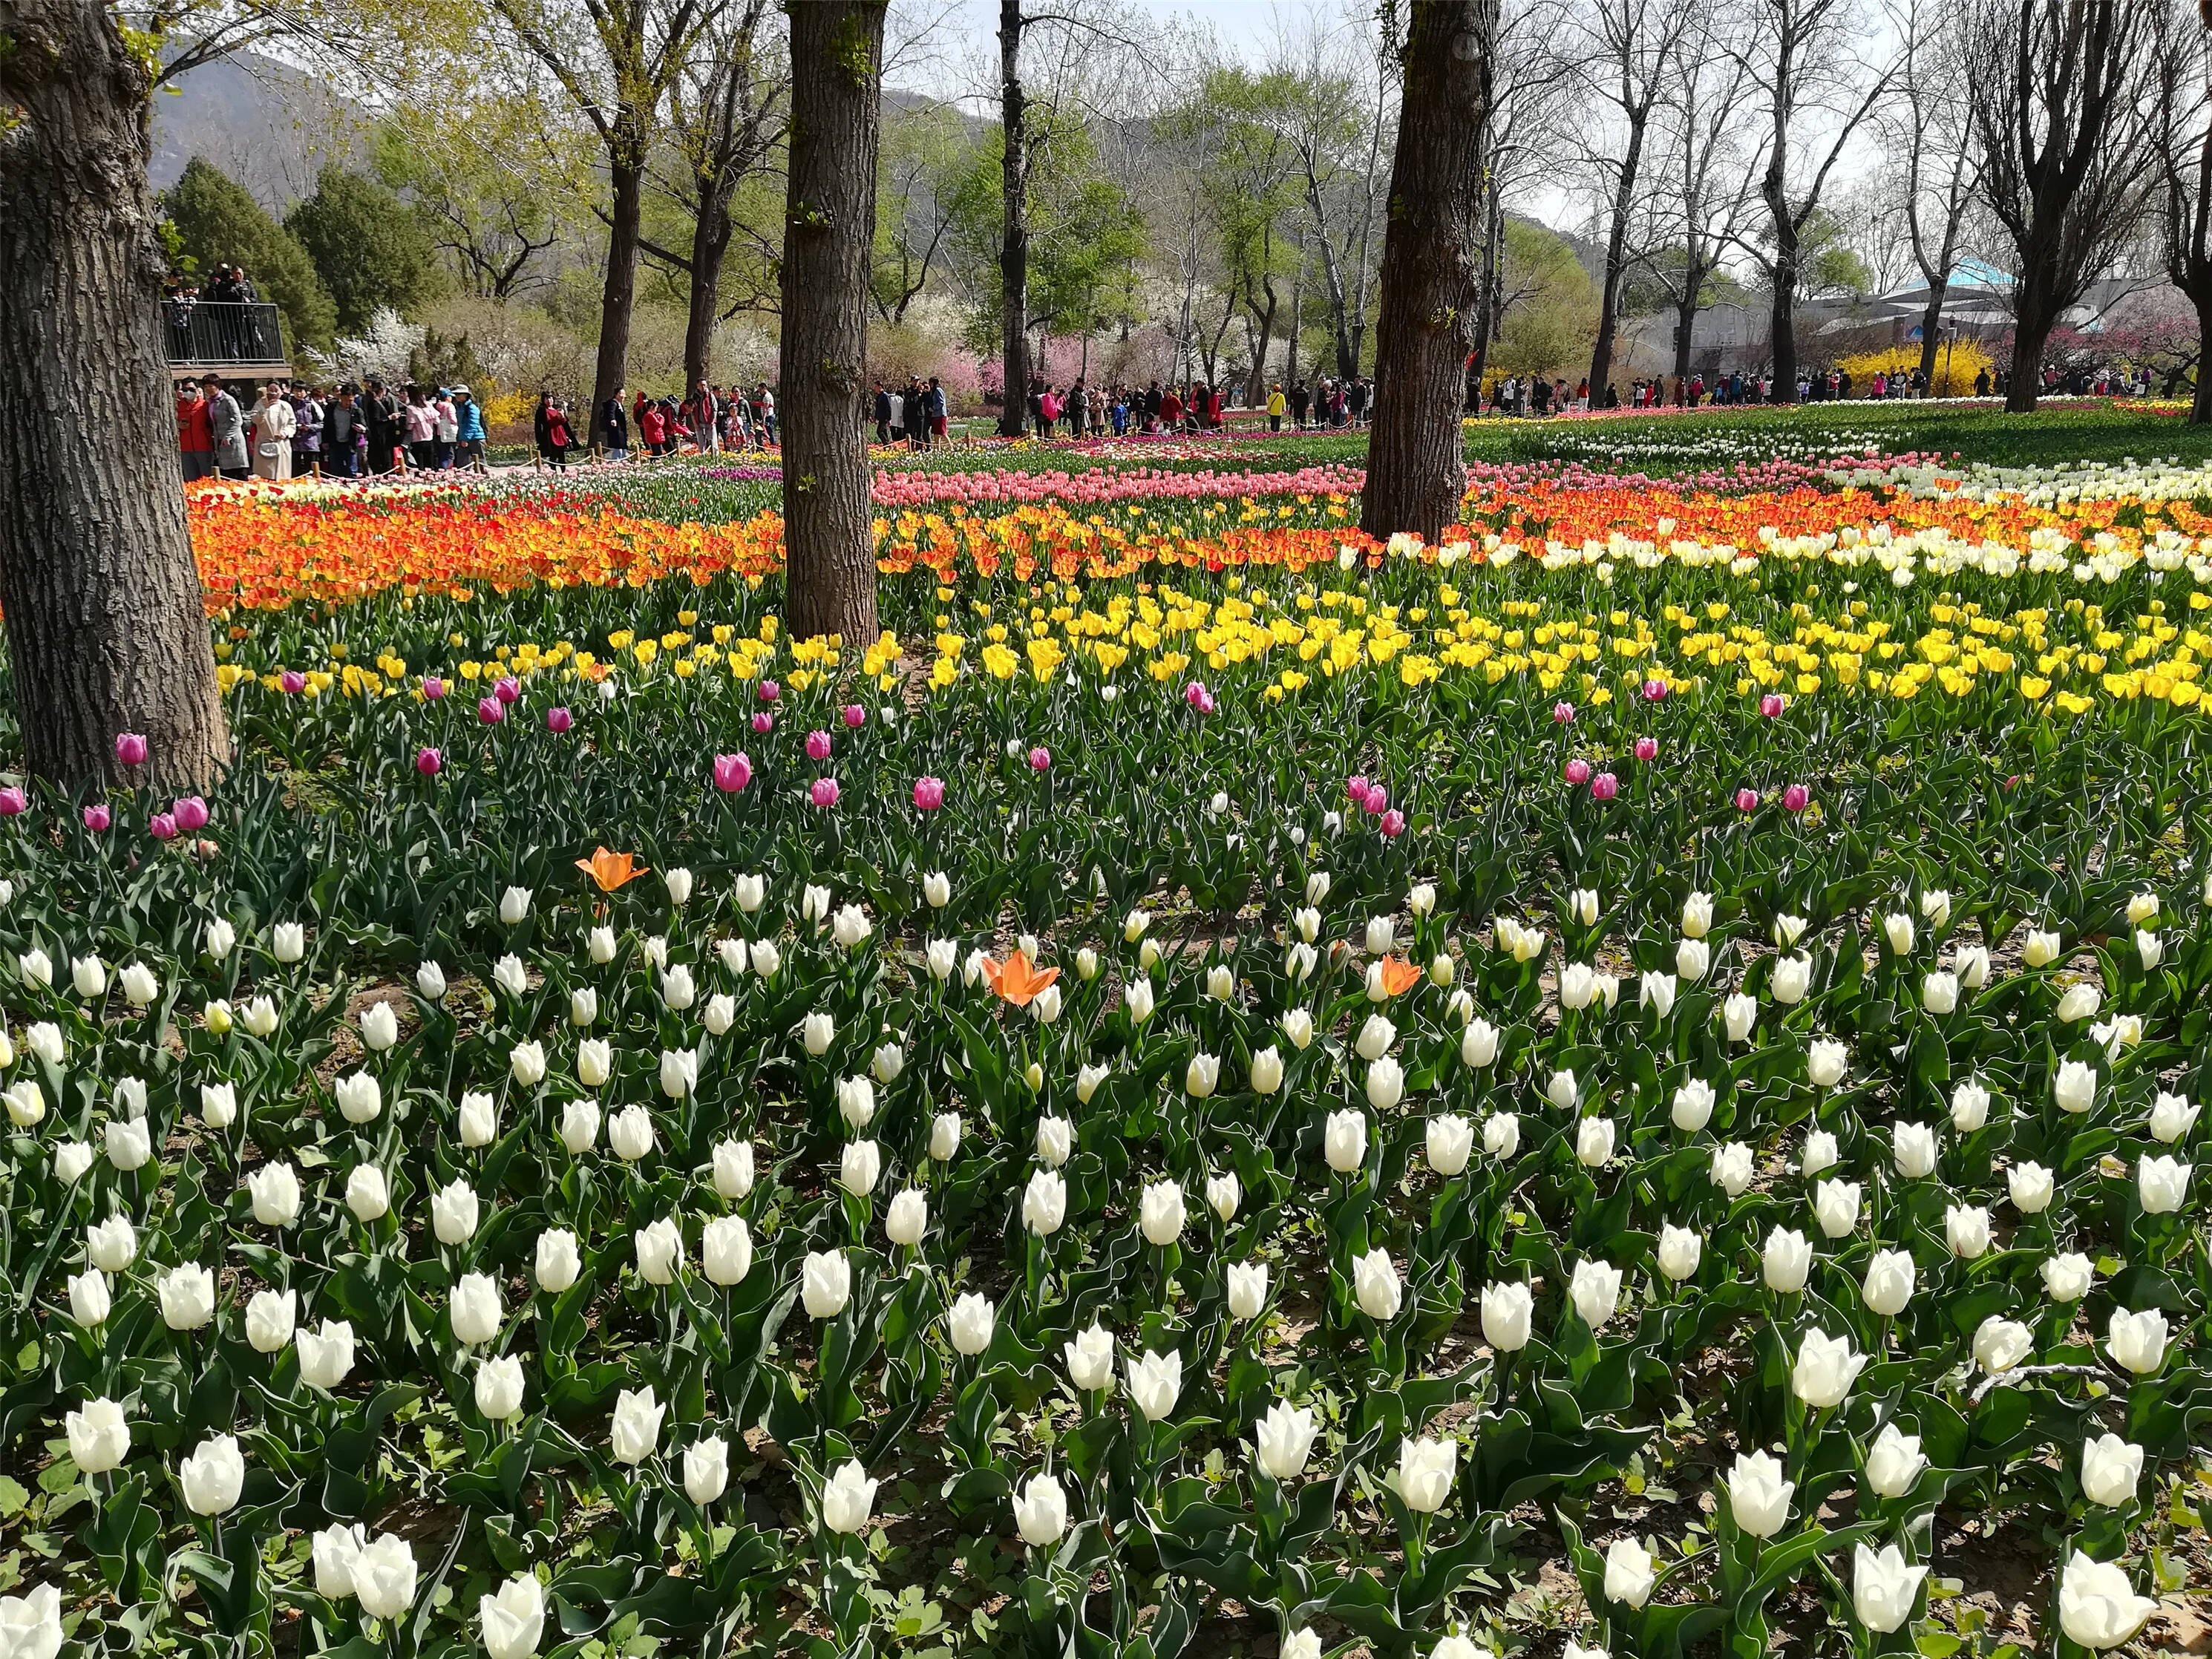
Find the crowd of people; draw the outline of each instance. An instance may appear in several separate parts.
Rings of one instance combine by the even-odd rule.
[[[1638,377],[1632,380],[1625,395],[1618,383],[1608,385],[1601,403],[1604,409],[1756,405],[1774,402],[1774,380],[1771,372],[1735,370],[1708,381],[1704,375]],[[1563,377],[1506,375],[1490,383],[1487,391],[1470,384],[1468,412],[1540,416],[1591,407],[1589,383],[1584,379],[1571,393]],[[1802,370],[1795,381],[1796,403],[1864,399],[1923,398],[1929,395],[1928,380],[1917,367],[1893,373],[1879,369],[1862,385],[1846,368]],[[1978,371],[1974,395],[1990,396],[1993,382],[1987,368]],[[1996,392],[2003,393],[2004,375],[1996,380]]]
[[[1222,386],[1200,381],[1100,386],[1080,379],[1063,386],[1040,379],[1032,382],[1025,398],[1030,427],[1042,438],[1085,439],[1218,430],[1225,422],[1230,401]],[[904,383],[876,381],[867,414],[878,443],[926,449],[947,442],[947,398],[939,379],[910,376]],[[1373,382],[1368,379],[1323,380],[1316,390],[1297,379],[1288,392],[1278,382],[1265,404],[1272,430],[1281,431],[1287,418],[1296,428],[1364,425],[1372,411]]]
[[[610,461],[624,462],[632,457],[633,440],[642,456],[656,457],[677,453],[689,446],[705,454],[772,449],[779,445],[777,408],[774,391],[764,379],[749,392],[740,385],[714,386],[702,379],[681,399],[670,394],[653,398],[641,390],[631,398],[622,387],[597,406],[588,434],[580,434],[568,400],[542,392],[533,422],[538,466],[565,470],[570,449],[580,443],[594,447]]]
[[[411,383],[390,390],[380,377],[326,387],[276,378],[258,387],[251,405],[243,405],[219,374],[209,374],[198,382],[179,382],[175,404],[180,462],[185,479],[400,477],[463,469],[485,472],[483,411],[467,386],[429,386]]]

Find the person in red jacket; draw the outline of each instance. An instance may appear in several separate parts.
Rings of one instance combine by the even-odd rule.
[[[199,387],[188,380],[179,385],[175,404],[182,476],[186,482],[217,475],[215,444],[206,401]]]
[[[666,453],[667,422],[665,414],[658,402],[644,403],[637,416],[639,433],[650,454],[658,456]]]

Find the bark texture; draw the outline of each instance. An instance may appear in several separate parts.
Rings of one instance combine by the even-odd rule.
[[[184,511],[158,303],[162,264],[148,175],[149,76],[99,0],[0,0],[0,109],[17,112],[13,124],[0,118],[0,407],[11,412],[0,424],[0,593],[27,769],[69,787],[120,779],[112,739],[125,729],[149,736],[152,759],[127,781],[205,788],[229,759],[229,740]],[[99,410],[95,441],[55,441],[53,410]]]
[[[611,159],[609,233],[599,335],[596,356],[592,425],[596,425],[596,411],[623,388],[635,302],[636,270],[641,226],[645,146],[641,140],[642,120],[627,110],[617,118],[617,130],[634,134],[641,142],[617,144]]]
[[[878,629],[870,499],[871,474],[861,427],[880,118],[879,87],[884,12],[883,0],[789,0],[793,87],[781,298],[783,322],[781,352],[783,484],[789,626],[797,639],[836,634],[857,645],[874,642]]]
[[[1001,0],[1000,35],[1001,64],[1002,170],[1001,324],[1005,399],[999,430],[1003,436],[1018,437],[1025,432],[1030,369],[1026,331],[1028,229],[1026,210],[1027,153],[1026,95],[1020,76],[1020,52],[1024,21],[1021,0]]]
[[[1466,482],[1460,418],[1482,272],[1485,143],[1490,112],[1496,0],[1413,0],[1403,62],[1403,95],[1381,273],[1375,368],[1377,393],[1361,527],[1377,538],[1407,530],[1434,541],[1457,518]]]

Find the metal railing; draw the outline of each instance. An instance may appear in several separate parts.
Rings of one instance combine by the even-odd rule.
[[[172,367],[280,367],[289,364],[277,305],[266,302],[228,302],[166,299],[161,302],[167,360]]]

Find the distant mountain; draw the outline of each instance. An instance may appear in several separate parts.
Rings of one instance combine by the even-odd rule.
[[[353,162],[366,149],[367,112],[330,89],[325,83],[276,59],[260,54],[244,53],[192,70],[173,92],[156,94],[154,110],[154,147],[149,177],[157,191],[173,184],[192,156],[202,155],[247,190],[268,210],[280,217],[293,204],[313,191],[315,175],[325,161]]]

